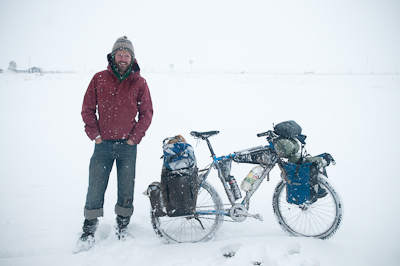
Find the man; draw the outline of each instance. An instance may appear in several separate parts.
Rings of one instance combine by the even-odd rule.
[[[89,174],[89,184],[84,212],[85,217],[82,236],[80,238],[80,242],[90,243],[85,247],[89,248],[94,241],[94,234],[98,225],[98,217],[103,217],[104,196],[113,164],[116,160],[118,189],[118,198],[115,208],[118,238],[121,239],[129,235],[128,226],[133,210],[133,198],[134,190],[137,146],[141,141],[152,120],[153,110],[149,89],[145,79],[140,76],[140,69],[136,60],[132,43],[125,36],[117,39],[111,53],[107,56],[109,64],[107,70],[95,74],[85,94],[81,113],[85,126],[85,130],[89,138],[95,141],[95,149],[90,161]]]

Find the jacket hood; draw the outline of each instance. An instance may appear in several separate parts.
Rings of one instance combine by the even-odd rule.
[[[140,74],[140,69],[136,59],[135,57],[133,61],[132,60],[131,66],[127,73],[122,77],[120,76],[114,63],[112,57],[111,53],[110,52],[107,56],[108,63],[109,63],[107,68],[109,72],[110,72],[120,79],[120,81],[134,73]],[[129,71],[129,75],[128,73]]]

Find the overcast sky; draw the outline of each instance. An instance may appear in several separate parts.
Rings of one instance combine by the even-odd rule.
[[[141,68],[168,71],[172,63],[176,70],[190,71],[189,59],[193,59],[193,70],[233,70],[238,71],[298,69],[309,70],[344,68],[400,68],[400,0],[189,0],[97,0],[83,1],[25,0],[0,0],[0,68],[7,69],[9,62],[14,59],[19,69],[26,69],[30,66],[39,66],[47,70],[70,70],[77,71],[86,70],[101,71],[107,66],[106,57],[117,38],[126,35],[133,43],[137,59]]]

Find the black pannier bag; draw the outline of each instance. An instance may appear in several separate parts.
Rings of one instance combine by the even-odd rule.
[[[163,141],[163,163],[161,175],[161,182],[153,182],[144,193],[150,200],[152,211],[156,217],[161,217],[167,215],[171,217],[193,215],[195,211],[198,189],[198,169],[196,166],[196,161],[193,149],[180,134],[172,138],[168,138]]]
[[[299,165],[291,163],[283,163],[284,172],[286,173],[285,180],[286,180],[287,202],[298,205],[306,203],[314,203],[317,199],[317,193],[319,189],[318,180],[318,164],[314,162]]]
[[[265,165],[269,165],[272,163],[272,159],[271,150],[269,147],[260,146],[248,149],[236,152],[235,153],[235,157],[232,159],[236,162],[241,163],[258,164]]]
[[[172,171],[164,168],[162,174],[161,178],[161,182],[163,198],[163,202],[165,207],[166,213],[169,217],[186,216],[193,215],[195,212],[196,203],[197,199],[198,185],[198,167],[193,167],[191,168],[176,170]]]

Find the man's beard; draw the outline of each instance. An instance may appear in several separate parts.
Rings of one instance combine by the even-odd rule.
[[[120,61],[118,62],[116,62],[116,66],[121,76],[125,74],[129,68],[129,64],[125,63],[124,65],[121,65],[122,62]]]

